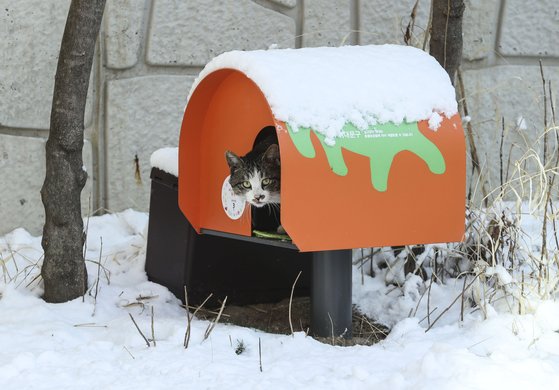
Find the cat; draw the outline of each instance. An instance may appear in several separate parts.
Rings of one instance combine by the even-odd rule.
[[[281,168],[279,148],[275,128],[272,127],[273,131],[268,131],[266,127],[257,138],[252,150],[244,156],[240,157],[234,153],[228,150],[225,154],[230,170],[230,177],[229,181],[233,189],[234,193],[255,207],[260,208],[270,204],[280,204],[280,173]]]

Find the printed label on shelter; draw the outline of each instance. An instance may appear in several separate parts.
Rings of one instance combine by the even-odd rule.
[[[374,188],[381,193],[387,190],[389,173],[395,156],[400,152],[406,150],[413,153],[426,162],[431,172],[435,174],[442,174],[446,171],[445,161],[438,147],[420,132],[417,122],[397,124],[391,123],[378,124],[365,129],[360,129],[350,123],[346,123],[341,132],[335,139],[334,145],[327,143],[324,135],[315,132],[323,148],[332,171],[337,175],[344,176],[348,174],[348,168],[345,163],[342,152],[342,148],[369,158],[370,164],[370,179]],[[308,158],[314,158],[316,154],[310,136],[311,129],[302,127],[295,130],[287,123],[288,132],[299,153]]]
[[[244,211],[246,204],[244,200],[236,195],[233,190],[229,182],[230,176],[227,176],[223,184],[222,189],[222,202],[223,208],[225,212],[230,219],[236,220],[240,218]]]
[[[413,137],[414,133],[410,131],[394,132],[390,132],[383,130],[385,129],[371,127],[371,128],[363,130],[355,129],[344,130],[337,138],[344,139],[369,139],[390,138]]]

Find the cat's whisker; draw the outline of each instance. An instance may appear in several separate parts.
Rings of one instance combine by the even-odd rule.
[[[278,215],[280,211],[280,207],[279,203],[271,203],[270,205],[276,216],[278,216]]]
[[[269,210],[272,215],[273,215],[275,219],[279,221],[280,219],[280,207],[279,203],[268,203]]]

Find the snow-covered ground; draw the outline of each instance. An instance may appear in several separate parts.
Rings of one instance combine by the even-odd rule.
[[[460,300],[450,306],[463,289],[462,280],[447,279],[445,284],[433,284],[428,299],[424,296],[425,284],[416,277],[409,277],[401,288],[386,284],[387,270],[373,278],[354,268],[354,303],[368,314],[393,327],[387,339],[373,346],[336,347],[318,342],[302,333],[292,335],[274,335],[230,325],[218,324],[207,340],[202,340],[209,322],[193,319],[189,349],[183,347],[187,317],[179,302],[166,288],[148,281],[144,272],[147,214],[129,210],[122,213],[91,218],[88,222],[87,258],[90,291],[85,298],[62,304],[49,304],[41,301],[41,282],[38,276],[42,252],[39,237],[33,237],[21,228],[0,239],[0,389],[206,389],[488,389],[559,389],[559,304],[551,299],[538,302],[527,314],[520,315],[487,306],[484,310],[467,307],[462,322],[460,318]],[[131,314],[145,335],[151,337],[152,308],[156,346],[148,347],[130,319]],[[247,346],[246,351],[239,355],[234,352],[239,340]],[[449,306],[449,310],[426,332],[429,323]],[[426,320],[427,304],[434,313]],[[261,371],[258,343],[261,342]]]

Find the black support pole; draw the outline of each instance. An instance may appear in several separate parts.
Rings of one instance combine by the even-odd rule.
[[[322,251],[313,253],[311,292],[311,335],[321,337],[337,337],[342,336],[348,339],[352,337],[352,250],[338,250],[336,251]]]

